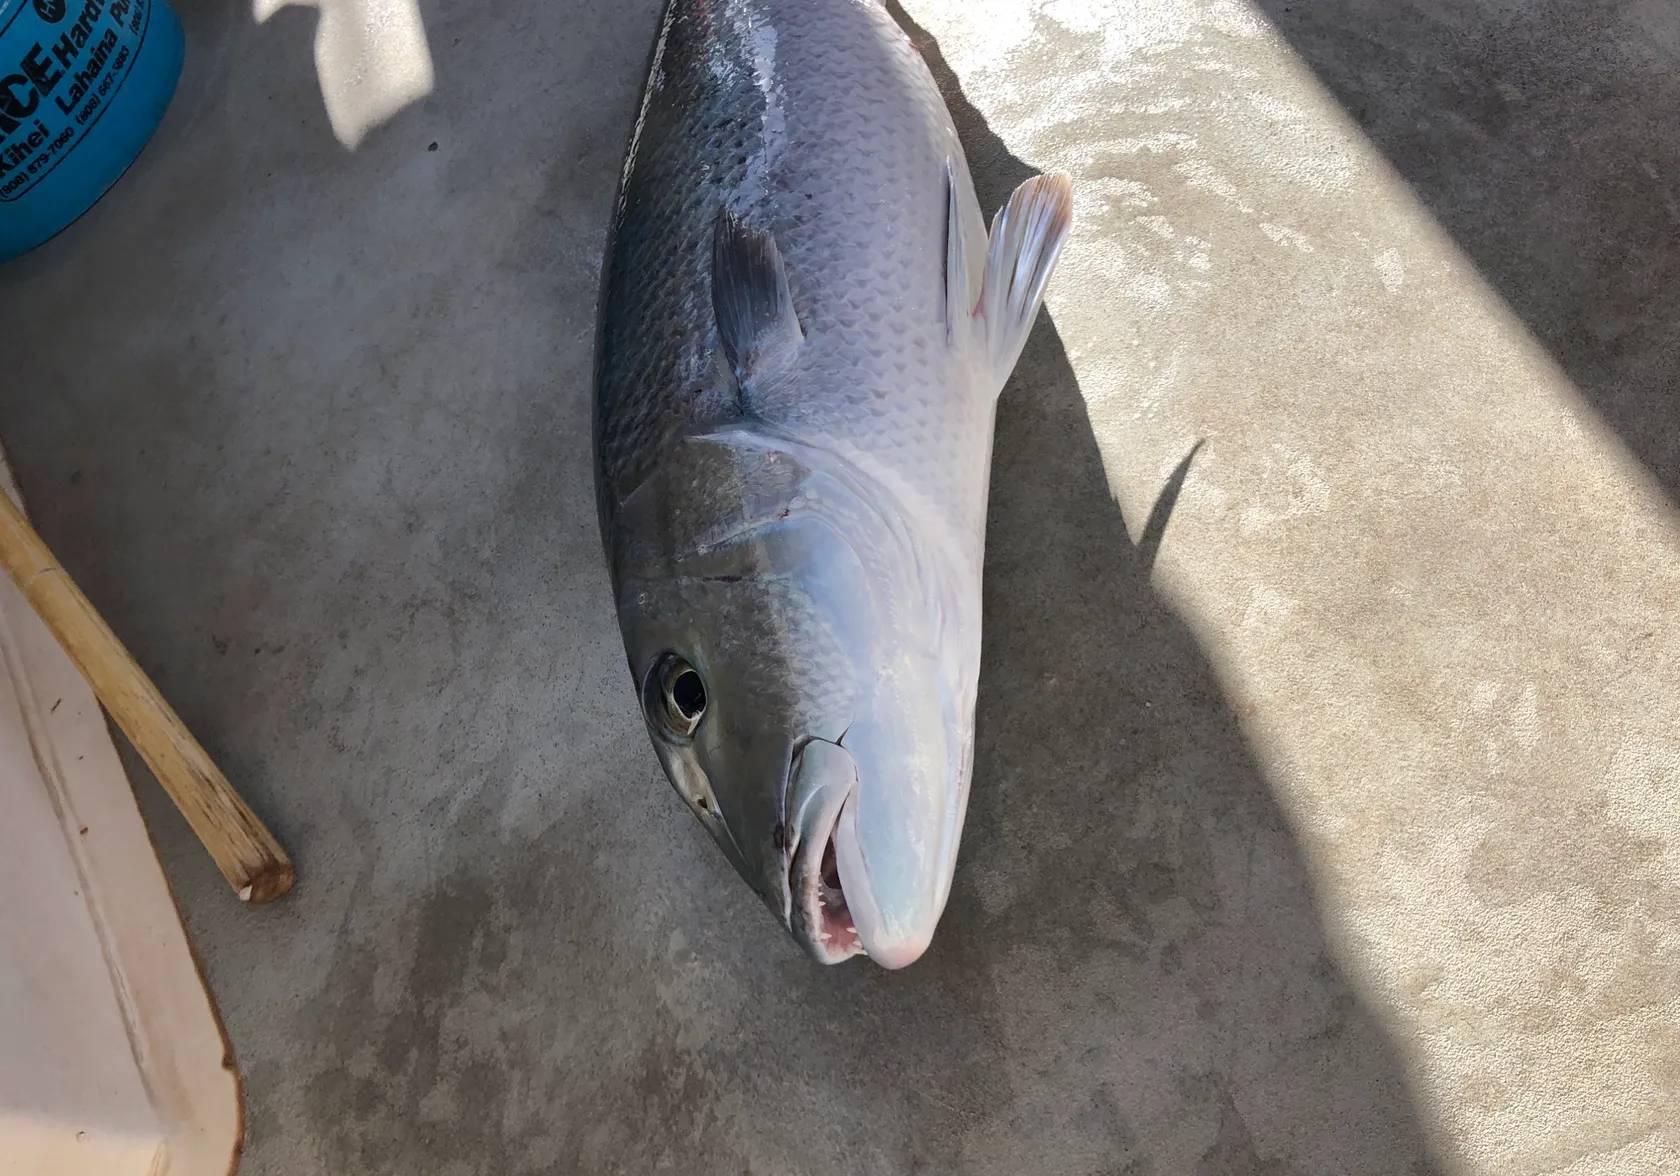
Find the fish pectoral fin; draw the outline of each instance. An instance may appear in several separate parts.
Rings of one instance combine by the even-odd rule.
[[[1017,361],[1044,298],[1045,289],[1072,224],[1072,181],[1064,174],[1037,176],[1019,185],[992,223],[978,315],[982,318],[1000,389]]]
[[[713,245],[712,294],[714,313],[722,346],[738,382],[744,387],[790,364],[805,336],[793,305],[783,261],[773,235],[748,226],[727,209],[721,209],[715,227]]]

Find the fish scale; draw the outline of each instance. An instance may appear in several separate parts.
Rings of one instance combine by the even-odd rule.
[[[775,231],[809,349],[800,361],[802,377],[754,403],[755,415],[773,424],[872,458],[970,539],[969,553],[977,558],[984,501],[975,502],[974,486],[984,480],[989,454],[975,439],[990,432],[992,400],[949,371],[966,360],[946,346],[942,310],[946,161],[954,162],[967,192],[966,165],[940,96],[911,44],[883,10],[851,0],[730,0],[715,4],[675,3],[658,67],[664,83],[650,93],[639,145],[630,164],[610,265],[617,279],[605,317],[597,407],[605,512],[645,477],[660,450],[688,431],[732,419],[726,398],[694,399],[675,394],[690,387],[715,387],[717,342],[710,301],[710,240],[716,210],[736,199],[755,160],[770,156],[763,196],[743,211]],[[780,143],[765,136],[766,112],[775,100],[785,123]],[[773,71],[761,79],[764,42],[773,42]]]

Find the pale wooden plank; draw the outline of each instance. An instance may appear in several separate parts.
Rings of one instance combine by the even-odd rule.
[[[0,990],[0,1173],[35,1176],[146,1173],[162,1176],[221,1176],[235,1168],[242,1135],[240,1083],[221,1026],[101,711],[89,687],[13,584],[0,577],[0,831],[0,971],[21,978]],[[16,498],[15,484],[0,452],[0,486]]]

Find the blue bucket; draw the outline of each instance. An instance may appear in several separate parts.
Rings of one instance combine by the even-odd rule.
[[[12,258],[46,241],[87,211],[125,172],[154,133],[175,92],[183,61],[184,39],[179,20],[165,0],[0,0],[0,259]]]

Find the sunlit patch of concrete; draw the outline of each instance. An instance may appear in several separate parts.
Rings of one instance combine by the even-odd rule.
[[[253,15],[260,24],[289,4],[307,4],[320,10],[314,53],[323,102],[334,134],[345,147],[355,150],[367,133],[433,91],[435,82],[432,58],[417,0],[253,0]]]

